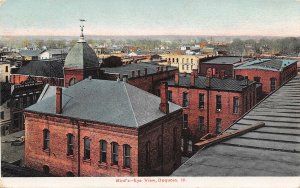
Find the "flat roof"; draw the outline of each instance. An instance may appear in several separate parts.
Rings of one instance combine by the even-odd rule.
[[[216,58],[205,60],[204,59],[202,63],[209,64],[228,64],[226,65],[238,63],[241,61],[241,57],[214,57]],[[245,58],[244,59],[245,61]]]
[[[265,126],[236,137],[223,141],[212,146],[200,150],[179,168],[173,172],[172,176],[300,176],[300,83],[300,76],[298,75],[263,101],[236,123],[224,132],[228,133],[246,128],[259,122],[264,122]]]
[[[257,60],[250,61],[240,65],[240,66],[235,67],[235,69],[257,69],[275,71],[281,71],[286,67],[297,62],[297,60],[283,59],[255,59]]]

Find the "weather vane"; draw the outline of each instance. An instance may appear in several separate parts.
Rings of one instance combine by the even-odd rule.
[[[84,26],[84,22],[88,20],[82,19],[80,19],[81,25],[80,24],[81,29],[81,33],[80,37],[83,39],[84,38],[83,31]]]

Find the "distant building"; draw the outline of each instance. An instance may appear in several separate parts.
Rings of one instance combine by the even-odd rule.
[[[166,84],[161,84],[161,98],[144,91],[122,81],[114,81],[86,79],[67,88],[56,88],[52,86],[45,88],[37,103],[25,109],[25,130],[26,134],[25,155],[25,165],[33,169],[58,176],[133,176],[170,175],[181,163],[180,143],[182,120],[182,108],[167,101],[167,88]]]
[[[245,63],[241,65],[234,68],[235,77],[238,79],[242,79],[246,77],[247,79],[255,81],[262,84],[262,89],[263,95],[267,95],[272,92],[297,75],[297,60],[279,59],[257,59]]]
[[[22,50],[18,53],[22,56],[22,60],[25,61],[32,61],[37,60],[39,59],[39,55],[41,51],[39,50]]]
[[[57,59],[65,59],[65,57],[66,57],[68,53],[66,49],[49,49],[42,51],[39,55],[39,59],[42,60]]]
[[[0,112],[1,116],[0,120],[1,136],[7,135],[9,132],[9,128],[11,124],[10,106],[9,101],[11,94],[11,84],[7,82],[0,82],[1,94],[1,105]]]
[[[198,69],[199,67],[199,65],[200,59],[205,57],[206,56],[190,55],[175,55],[171,54],[169,55],[163,55],[163,59],[165,60],[167,65],[172,66],[178,67],[180,73],[185,73],[183,72],[190,73],[191,73],[193,69]]]
[[[255,82],[246,80],[239,81],[232,78],[217,78],[211,77],[211,74],[206,77],[198,76],[196,69],[191,75],[185,74],[176,74],[174,78],[167,80],[168,84],[168,100],[183,107],[183,126],[182,146],[182,151],[186,154],[192,154],[194,151],[193,144],[199,141],[201,137],[209,133],[213,136],[219,134],[238,119],[256,104],[256,87]]]

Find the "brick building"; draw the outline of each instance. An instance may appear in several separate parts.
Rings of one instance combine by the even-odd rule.
[[[16,70],[12,71],[10,77],[10,82],[15,85],[19,85],[22,84],[28,80],[33,80],[47,84],[59,86],[63,86],[64,82],[63,72],[63,68],[64,64],[63,61],[57,60],[51,60],[47,61],[31,61],[23,63],[21,67]]]
[[[58,88],[51,86],[45,88],[37,103],[27,108],[25,114],[25,165],[30,168],[59,176],[135,176],[168,175],[174,171],[181,163],[180,143],[182,122],[182,111],[181,107],[167,101],[167,84],[161,84],[161,98],[137,88],[123,81],[114,81],[86,79],[67,88]]]
[[[183,126],[182,149],[185,153],[192,153],[193,149],[193,143],[197,142],[203,136],[208,133],[215,135],[220,133],[234,122],[252,107],[256,104],[256,87],[255,82],[246,80],[239,81],[232,78],[215,78],[210,76],[204,77],[197,75],[197,70],[193,70],[192,74],[176,74],[174,78],[168,80],[168,96],[169,100],[183,107]]]
[[[234,75],[234,67],[240,64],[245,63],[243,62],[249,60],[244,58],[233,56],[223,56],[221,57],[210,57],[204,58],[200,60],[199,69],[199,75],[202,76],[206,76],[207,70],[210,69],[212,70],[212,73],[214,77],[218,77],[221,75],[219,74],[224,74],[225,77],[233,77]]]
[[[297,75],[297,60],[277,59],[257,59],[252,61],[247,62],[235,68],[234,72],[237,79],[245,78],[246,76],[250,80],[252,80],[262,84],[262,92],[264,96],[270,93],[280,87],[285,83],[292,78]]]
[[[125,65],[124,65],[117,67],[111,67],[113,68],[105,67],[100,69],[104,71],[102,75],[101,79],[113,80],[117,80],[118,78],[122,78],[128,81],[128,83],[146,91],[154,94],[159,95],[159,91],[158,87],[159,87],[161,81],[174,77],[175,73],[178,72],[178,68],[174,67],[164,66],[159,66],[158,64],[154,63],[133,63]]]

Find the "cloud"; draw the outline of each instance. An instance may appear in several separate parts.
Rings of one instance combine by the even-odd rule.
[[[6,0],[0,0],[0,7],[4,4]]]

